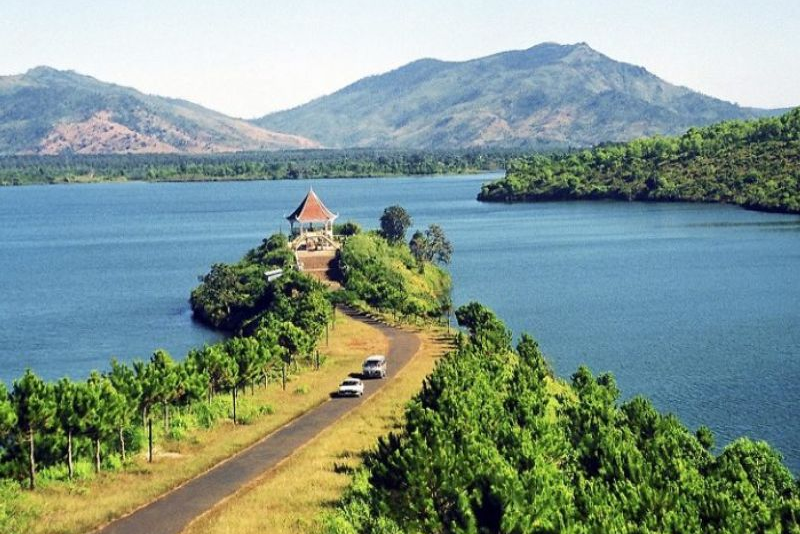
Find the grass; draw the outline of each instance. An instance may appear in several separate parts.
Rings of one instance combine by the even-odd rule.
[[[350,481],[350,473],[360,462],[362,452],[374,446],[378,437],[400,426],[405,403],[418,391],[424,379],[433,369],[436,361],[449,347],[441,330],[421,332],[422,344],[420,350],[400,372],[369,400],[351,412],[336,424],[328,428],[288,459],[231,498],[196,520],[182,534],[242,534],[259,533],[282,534],[316,533],[321,531],[321,515],[337,501]]]
[[[24,496],[24,508],[37,511],[28,534],[62,534],[83,533],[134,510],[204,471],[241,450],[327,399],[342,378],[354,369],[358,369],[364,356],[370,353],[386,353],[389,341],[374,328],[338,313],[335,328],[331,330],[329,346],[322,341],[319,351],[327,356],[319,371],[305,370],[283,392],[278,382],[266,388],[257,388],[253,396],[249,392],[239,397],[255,405],[269,405],[273,411],[255,418],[250,425],[234,425],[229,421],[222,421],[209,430],[193,429],[180,441],[161,441],[154,462],[150,465],[140,453],[124,471],[102,473],[91,480],[69,483],[56,482]]]

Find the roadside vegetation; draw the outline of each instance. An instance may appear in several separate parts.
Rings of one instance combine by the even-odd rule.
[[[628,143],[602,146],[590,150],[546,156],[534,155],[509,161],[506,177],[496,182],[484,184],[478,200],[507,202],[585,199],[616,199],[621,200],[715,202],[735,204],[752,209],[800,214],[800,107],[781,116],[747,121],[732,121],[701,128],[692,128],[680,137],[655,137],[636,140]]]
[[[499,170],[504,168],[507,161],[521,152],[510,150],[473,151],[469,150],[433,151],[411,151],[380,149],[354,149],[350,150],[302,150],[267,152],[244,152],[198,155],[160,154],[124,154],[92,155],[64,154],[57,156],[40,156],[32,155],[0,156],[0,185],[14,185],[132,180],[130,181],[178,181],[292,179],[370,177],[410,175],[465,174]]]
[[[79,460],[80,475],[71,482],[60,479],[39,478],[36,491],[21,491],[18,483],[11,480],[17,500],[8,504],[15,507],[16,516],[25,519],[18,531],[25,534],[82,534],[99,525],[145,504],[242,450],[328,399],[343,377],[360,365],[364,354],[386,353],[388,341],[371,327],[338,313],[337,318],[331,325],[329,343],[320,340],[321,366],[317,370],[314,362],[299,360],[297,370],[290,373],[286,390],[282,389],[279,377],[272,378],[267,388],[258,385],[241,393],[238,398],[237,425],[232,422],[232,400],[230,395],[217,395],[214,402],[223,415],[209,428],[197,423],[190,409],[181,413],[180,434],[164,435],[160,418],[154,417],[155,450],[153,463],[148,462],[146,445],[130,457],[123,467],[115,470],[105,469],[98,474],[93,474],[89,460]],[[2,529],[3,534],[16,531]]]
[[[457,349],[443,358],[412,402],[407,406],[402,427],[386,435],[366,456],[337,510],[325,519],[328,533],[523,532],[800,532],[800,486],[769,444],[740,438],[715,454],[713,434],[704,426],[691,433],[675,416],[660,414],[646,398],[637,397],[621,404],[613,375],[594,376],[582,366],[567,383],[556,379],[534,340],[525,334],[513,349],[509,330],[491,311],[474,302],[456,311],[459,323],[469,333],[460,337]]]
[[[417,354],[389,381],[363,404],[353,410],[259,480],[191,524],[183,534],[287,534],[318,533],[322,531],[323,511],[330,509],[331,503],[339,500],[348,484],[352,473],[360,466],[363,451],[371,449],[378,437],[401,426],[404,406],[419,390],[424,379],[434,368],[436,362],[451,347],[452,336],[448,336],[442,327],[423,327],[415,330],[423,343]]]

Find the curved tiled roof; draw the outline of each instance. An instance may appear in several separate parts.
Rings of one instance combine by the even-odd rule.
[[[334,221],[338,215],[334,214],[325,206],[311,188],[307,195],[293,213],[287,217],[288,220],[294,222],[308,223]]]

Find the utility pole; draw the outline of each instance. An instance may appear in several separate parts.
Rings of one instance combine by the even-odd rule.
[[[153,459],[153,445],[152,422],[152,418],[148,418],[148,431],[149,453],[149,463],[152,463]]]

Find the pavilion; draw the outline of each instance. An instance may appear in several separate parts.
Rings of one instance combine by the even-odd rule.
[[[318,250],[328,250],[338,248],[338,244],[334,238],[333,227],[334,222],[338,215],[330,211],[319,198],[311,187],[308,193],[296,209],[287,218],[291,226],[291,245],[294,250],[304,249],[309,251]]]

